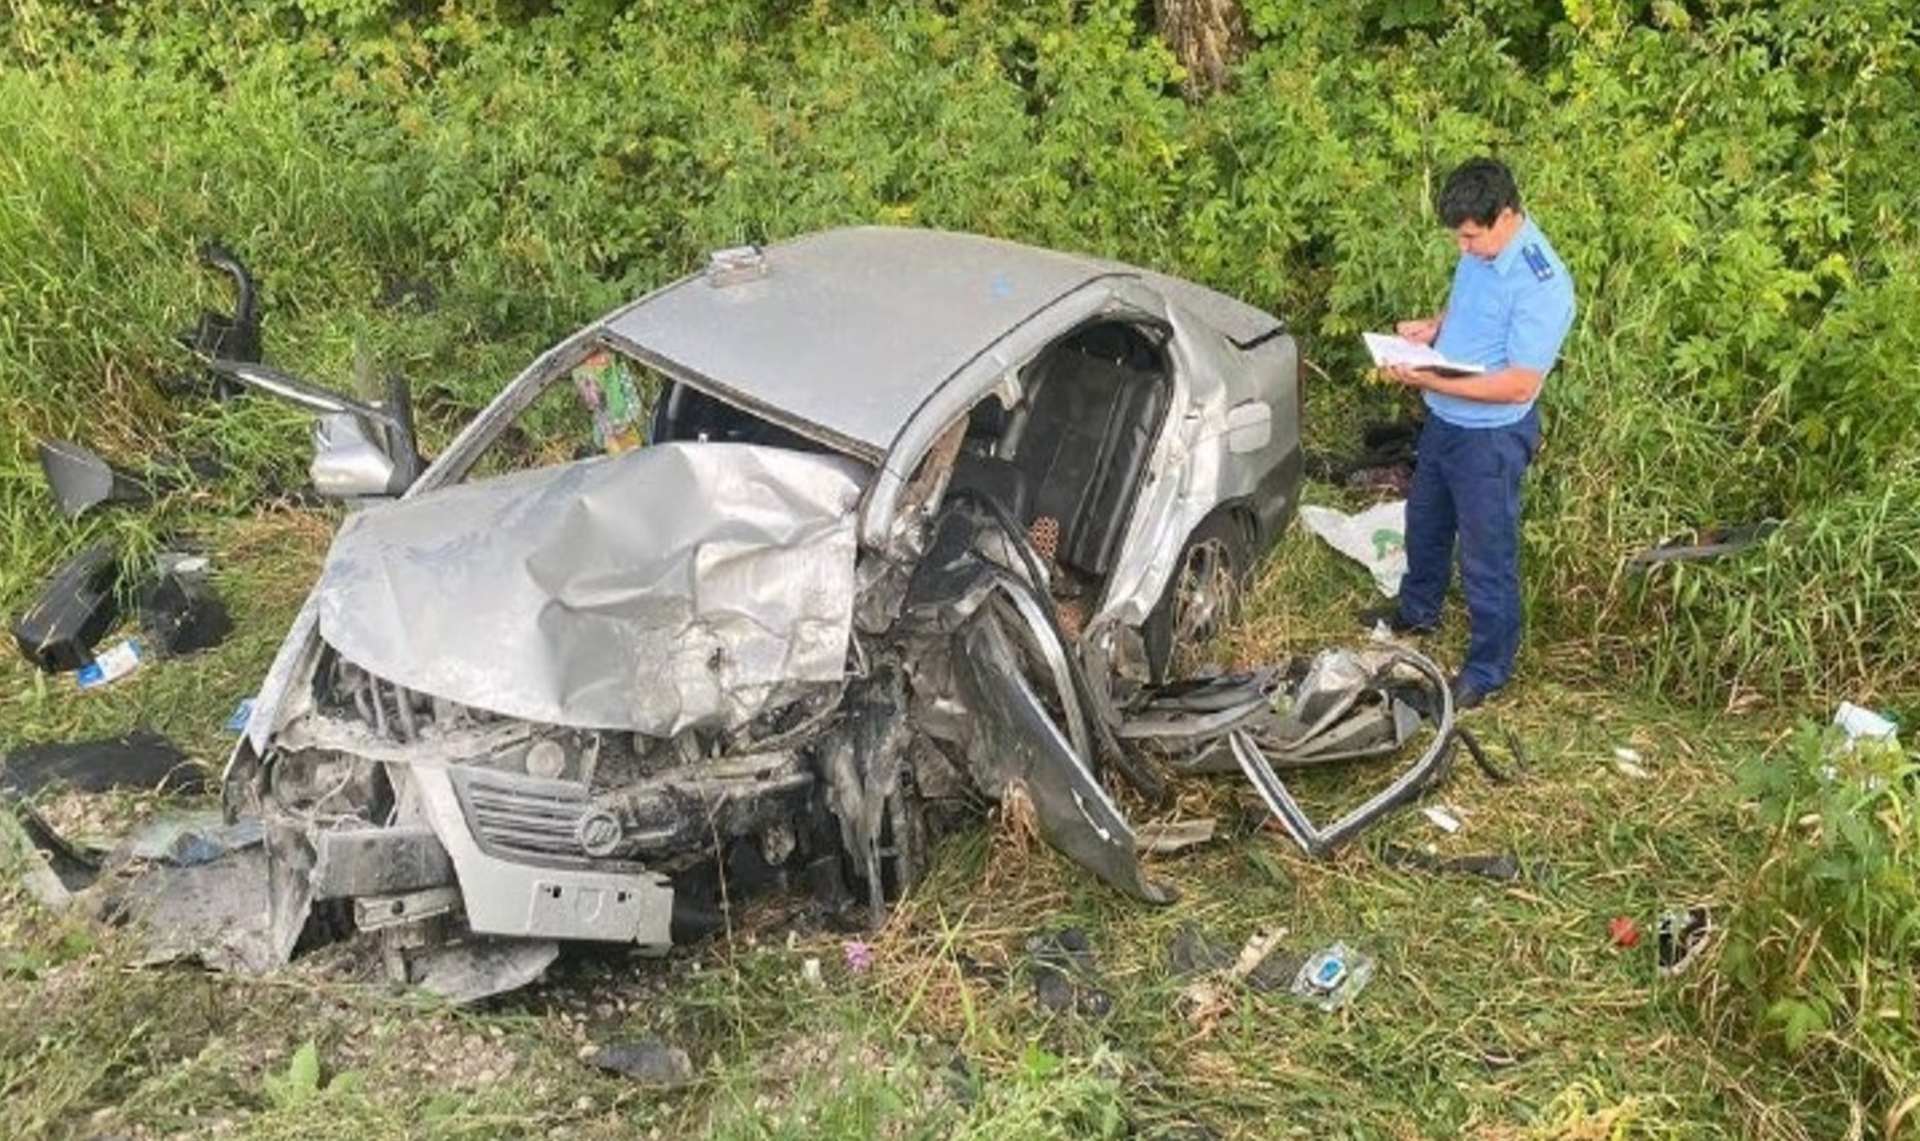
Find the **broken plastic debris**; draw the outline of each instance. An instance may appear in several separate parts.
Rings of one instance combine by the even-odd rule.
[[[237,733],[244,732],[251,716],[255,701],[255,697],[246,697],[241,700],[227,720],[224,727],[228,732]]]
[[[229,852],[260,843],[264,837],[264,825],[258,818],[243,818],[231,824],[225,823],[220,808],[166,811],[146,821],[131,834],[126,843],[126,854],[136,859],[163,862],[179,867],[187,867],[212,862]]]
[[[1542,865],[1536,863],[1524,871],[1517,856],[1512,852],[1503,852],[1443,857],[1431,852],[1389,843],[1383,846],[1380,853],[1383,862],[1394,867],[1474,875],[1500,883],[1515,883],[1524,878],[1540,881],[1543,877]]]
[[[587,1056],[587,1061],[599,1069],[626,1076],[644,1084],[669,1088],[686,1085],[693,1079],[693,1069],[690,1057],[684,1049],[654,1038],[613,1041],[600,1045]]]
[[[1054,1013],[1074,1012],[1094,1019],[1105,1018],[1112,1011],[1112,998],[1106,990],[1085,931],[1069,926],[1059,931],[1028,938],[1027,948],[1031,955],[1028,970],[1036,1001],[1044,1010]]]
[[[1695,962],[1714,930],[1709,909],[1703,906],[1696,906],[1681,910],[1669,910],[1659,917],[1656,935],[1657,969],[1661,975],[1670,977],[1682,973]]]
[[[1651,773],[1643,766],[1641,754],[1635,749],[1623,746],[1613,749],[1615,770],[1625,776],[1640,780],[1651,779]]]
[[[75,676],[78,687],[83,690],[101,687],[129,674],[139,667],[142,661],[142,655],[139,638],[128,638],[96,656],[94,660],[78,670]]]
[[[1630,916],[1614,916],[1608,923],[1608,936],[1614,946],[1622,948],[1630,948],[1638,944],[1640,932],[1636,922]]]
[[[171,551],[157,579],[143,588],[139,602],[140,623],[155,653],[161,656],[185,655],[221,644],[233,628],[225,602],[217,595],[210,581],[208,563],[204,557]]]
[[[12,623],[11,632],[22,655],[44,672],[59,673],[82,669],[91,659],[93,646],[113,628],[120,616],[118,584],[123,570],[115,544],[104,539],[81,550],[56,569],[24,611]]]
[[[10,804],[0,803],[0,874],[18,878],[20,883],[29,894],[49,910],[62,911],[71,904],[71,893],[42,854]]]
[[[147,730],[135,730],[119,737],[75,742],[42,743],[23,746],[7,754],[0,768],[0,788],[26,797],[48,786],[60,785],[84,792],[103,792],[118,788],[133,788],[168,794],[195,794],[205,789],[204,771],[165,737]]]
[[[1738,552],[1764,541],[1780,527],[1782,520],[1767,518],[1728,527],[1709,527],[1664,541],[1629,558],[1626,564],[1629,569],[1640,571],[1661,563],[1705,560]]]
[[[1836,709],[1833,722],[1845,735],[1849,748],[1862,739],[1889,743],[1897,743],[1898,725],[1886,716],[1848,701],[1842,701]]]
[[[1437,827],[1449,834],[1457,832],[1462,826],[1460,820],[1444,806],[1430,805],[1422,808],[1422,814]]]
[[[1207,843],[1212,839],[1216,829],[1216,821],[1210,817],[1178,821],[1170,821],[1145,824],[1140,829],[1135,840],[1137,851],[1170,854]]]
[[[1372,957],[1353,951],[1343,942],[1337,941],[1311,955],[1301,967],[1295,978],[1291,993],[1319,1009],[1330,1011],[1344,1006],[1370,981],[1375,969],[1375,961]]]

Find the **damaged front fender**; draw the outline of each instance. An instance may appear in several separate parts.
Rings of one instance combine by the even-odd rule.
[[[976,713],[971,723],[974,735],[965,752],[970,775],[991,795],[1003,800],[1009,791],[1019,788],[1034,805],[1042,838],[1110,885],[1151,904],[1172,902],[1175,892],[1147,878],[1138,860],[1135,832],[1082,755],[1073,746],[1024,677],[1017,651],[998,621],[978,617],[957,636],[956,675],[963,699]]]

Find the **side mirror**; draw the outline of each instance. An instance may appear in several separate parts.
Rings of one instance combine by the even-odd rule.
[[[88,448],[68,441],[49,440],[38,443],[38,457],[45,477],[63,516],[73,520],[89,508],[102,503],[141,505],[151,501],[157,489],[149,478],[113,464]]]
[[[411,486],[423,468],[414,434],[408,381],[397,373],[388,375],[386,396],[378,405],[364,402],[259,363],[212,359],[207,366],[219,375],[321,414],[314,427],[314,457],[309,470],[315,490],[323,496],[342,499],[375,496],[398,496]]]
[[[258,286],[252,274],[237,256],[215,241],[201,245],[198,258],[204,267],[224,273],[231,279],[234,297],[234,312],[230,315],[203,310],[195,326],[178,333],[177,340],[198,358],[256,362],[262,360],[262,341]],[[222,400],[231,399],[240,389],[230,379],[217,375],[210,378],[190,376],[175,377],[168,387],[173,395],[194,393],[212,395]]]

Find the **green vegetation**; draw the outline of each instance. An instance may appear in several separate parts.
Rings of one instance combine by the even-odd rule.
[[[0,747],[150,724],[217,763],[225,714],[260,674],[322,551],[333,517],[285,498],[304,481],[305,418],[259,401],[173,403],[158,385],[185,365],[170,336],[225,300],[192,255],[215,236],[262,275],[269,360],[334,384],[370,360],[413,377],[428,444],[437,444],[540,346],[615,303],[687,271],[708,249],[866,221],[948,227],[1097,252],[1199,279],[1289,316],[1313,361],[1310,442],[1337,452],[1395,399],[1359,385],[1354,333],[1433,306],[1453,255],[1427,197],[1452,162],[1483,149],[1503,154],[1580,283],[1581,318],[1547,395],[1548,441],[1528,494],[1529,645],[1511,721],[1537,754],[1533,781],[1496,793],[1461,775],[1474,842],[1551,862],[1551,882],[1517,889],[1382,870],[1361,854],[1313,866],[1254,836],[1168,866],[1186,900],[1165,913],[1127,907],[1004,832],[949,853],[931,890],[882,934],[872,976],[836,974],[837,943],[713,948],[707,970],[619,963],[620,988],[579,964],[568,980],[612,994],[593,1027],[681,1034],[700,1046],[695,1089],[660,1099],[583,1071],[563,986],[470,1016],[343,992],[318,976],[266,983],[118,971],[129,952],[5,901],[0,958],[0,1135],[78,1137],[125,1128],[189,1136],[823,1136],[1177,1136],[1191,1122],[1230,1136],[1830,1136],[1914,1132],[1920,831],[1908,761],[1879,755],[1828,777],[1830,744],[1781,729],[1841,697],[1920,713],[1920,443],[1920,232],[1910,169],[1920,146],[1920,20],[1907,0],[1378,0],[1348,5],[1246,0],[1255,44],[1231,91],[1191,104],[1137,4],[1099,0],[914,3],[608,0],[122,0],[108,4],[6,0],[0,46],[0,606],[10,617],[59,558],[111,529],[143,549],[184,528],[208,544],[238,623],[230,644],[82,699],[9,656],[0,667]],[[1180,1012],[1161,949],[1182,921],[1233,939],[1279,922],[1302,944],[1364,936],[1384,967],[1354,1013],[1323,1020],[1274,995],[1245,995],[1203,1031]],[[61,522],[37,475],[34,440],[71,437],[133,465],[210,457],[229,474],[152,510]],[[1256,656],[1342,638],[1359,579],[1294,535],[1229,650]],[[1114,984],[1116,1013],[1102,1025],[1039,1015],[1017,977],[961,969],[1017,961],[1025,934],[1060,921],[1086,926]],[[1681,983],[1605,946],[1605,919],[1693,898],[1722,904],[1725,946]],[[1772,516],[1784,525],[1741,559],[1625,572],[1624,557],[1670,536]],[[1621,743],[1654,761],[1651,786],[1610,768]],[[420,1059],[477,1057],[484,1067],[445,1081]],[[826,993],[796,981],[804,956],[828,960]],[[1226,818],[1240,811],[1223,786],[1192,794]]]

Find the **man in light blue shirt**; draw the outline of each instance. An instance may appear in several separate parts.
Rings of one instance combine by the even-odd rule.
[[[1399,335],[1433,347],[1449,360],[1481,365],[1483,374],[1450,375],[1396,365],[1385,370],[1394,380],[1421,390],[1428,412],[1418,446],[1413,486],[1407,504],[1406,548],[1409,566],[1396,607],[1382,616],[1396,632],[1431,631],[1437,624],[1452,571],[1456,542],[1471,632],[1465,663],[1451,683],[1456,706],[1473,707],[1505,685],[1511,676],[1520,641],[1522,613],[1519,573],[1520,485],[1540,438],[1535,400],[1571,326],[1576,306],[1569,270],[1531,218],[1522,212],[1516,183],[1503,163],[1476,157],[1450,174],[1437,199],[1438,211],[1460,251],[1446,307],[1433,317],[1399,323]]]

